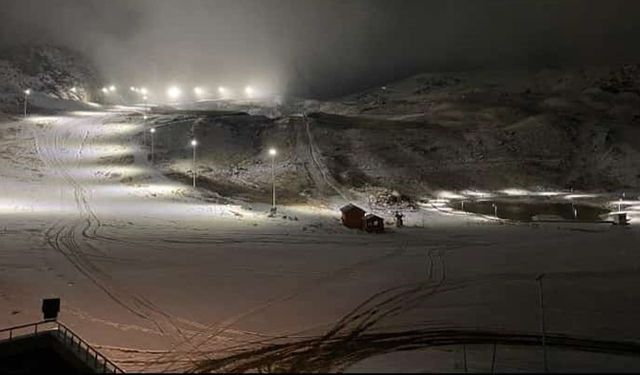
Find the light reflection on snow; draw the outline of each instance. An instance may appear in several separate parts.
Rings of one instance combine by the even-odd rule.
[[[524,196],[532,194],[528,191],[523,189],[512,188],[508,188],[510,189],[506,189],[499,191],[507,195],[514,196]]]
[[[567,194],[569,195],[565,195],[563,198],[571,200],[574,199],[581,199],[596,198],[600,196],[596,194]]]
[[[6,199],[0,200],[0,215],[13,214],[24,214],[22,215],[35,214],[39,215],[46,214],[68,214],[76,212],[78,211],[74,205],[64,204],[59,201],[53,200],[46,200],[48,201],[41,200],[35,201],[29,198],[15,198],[10,200]]]
[[[464,197],[465,196],[449,191],[440,191],[436,193],[436,195],[437,197],[443,199],[463,199]]]
[[[27,121],[35,123],[47,123],[56,122],[63,118],[64,117],[56,116],[43,116],[31,115],[27,117]]]
[[[140,131],[145,127],[141,124],[121,123],[115,123],[113,124],[107,124],[103,125],[104,132],[103,133],[107,135],[110,134],[115,135],[132,134]]]
[[[567,193],[556,191],[544,191],[542,192],[537,192],[533,193],[533,195],[550,197],[553,196],[559,196]]]
[[[488,192],[475,190],[465,190],[461,192],[463,195],[478,198],[490,198],[494,196],[494,194]]]
[[[83,167],[77,167],[67,170],[66,174],[77,180],[95,180],[103,182],[106,179],[110,179],[117,180],[128,177],[138,177],[143,175],[149,171],[139,166],[124,166],[116,165],[106,168],[94,165]]]
[[[105,112],[95,111],[73,111],[68,113],[73,116],[86,117],[90,116],[91,117],[95,117],[104,116],[108,113]]]

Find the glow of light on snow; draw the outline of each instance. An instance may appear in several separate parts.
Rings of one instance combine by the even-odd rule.
[[[545,191],[541,192],[537,192],[533,193],[533,195],[540,196],[548,196],[546,197],[554,196],[558,196],[564,194],[563,192],[557,191]]]
[[[110,124],[105,126],[109,129],[105,134],[129,134],[137,132],[141,130],[144,126],[137,124],[132,124],[122,123],[120,124]]]
[[[426,210],[434,212],[452,212],[453,210],[452,208],[448,206],[449,200],[447,199],[430,199],[432,200],[428,200],[426,203],[422,202],[418,204]]]
[[[33,115],[28,117],[27,117],[26,121],[32,122],[35,123],[47,123],[56,122],[61,119],[61,117],[55,116],[39,116]]]
[[[466,190],[461,192],[462,194],[466,196],[470,196],[478,198],[489,198],[494,196],[494,194],[487,192],[475,190]]]
[[[78,209],[73,205],[66,205],[69,207],[62,206],[58,201],[52,200],[45,201],[39,200],[34,201],[32,198],[18,199],[14,198],[10,200],[6,199],[0,200],[0,214],[58,214],[63,213],[74,212]]]
[[[566,199],[570,199],[568,200],[574,199],[578,199],[595,198],[599,196],[596,194],[569,194],[563,197]]]
[[[611,205],[619,205],[617,204],[626,205],[635,205],[640,204],[640,201],[636,200],[613,200],[608,203]]]
[[[92,117],[90,116],[96,117],[103,116],[107,113],[104,112],[88,111],[72,111],[68,113],[73,116],[86,117]]]
[[[286,206],[286,211],[290,213],[298,213],[302,215],[307,215],[315,217],[319,216],[326,217],[338,217],[340,216],[337,209],[330,209],[313,206],[307,205],[294,205],[290,206]],[[254,211],[248,211],[253,213]],[[264,215],[258,215],[261,217]],[[256,213],[260,211],[255,211]]]
[[[130,195],[150,195],[171,197],[180,192],[185,190],[185,186],[183,185],[167,183],[168,184],[152,183],[148,183],[144,181],[137,182],[133,181],[129,184],[123,184],[119,183],[108,185],[101,184],[91,188],[91,191],[94,195],[106,198],[126,197]]]
[[[134,177],[142,175],[147,172],[144,168],[136,166],[123,166],[118,165],[114,166],[110,166],[108,170],[106,170],[101,166],[96,166],[76,167],[69,170],[65,173],[77,180],[95,180],[103,183],[106,178],[107,181],[112,180],[119,183],[119,180],[126,177]]]
[[[91,157],[95,158],[108,157],[114,157],[130,155],[134,154],[136,150],[134,147],[117,143],[111,144],[107,144],[93,145],[90,147],[83,148],[79,153],[83,158]],[[76,159],[79,157],[76,155],[70,154],[63,152],[58,154],[59,159],[65,159],[64,155],[68,155],[68,159]]]
[[[449,191],[440,191],[436,193],[436,196],[441,199],[463,199],[466,197],[465,196]]]
[[[524,196],[532,194],[527,190],[516,188],[507,188],[509,189],[504,189],[500,191],[502,193],[511,196]]]

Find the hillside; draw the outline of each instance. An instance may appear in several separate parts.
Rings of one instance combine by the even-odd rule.
[[[96,92],[100,81],[100,76],[87,59],[73,51],[63,48],[45,45],[24,45],[4,49],[0,51],[0,111],[15,113],[18,107],[22,105],[23,92],[27,87],[33,92],[31,100],[36,107],[61,109],[83,107],[79,100],[93,101],[92,93]]]
[[[314,197],[366,192],[372,189],[390,189],[415,198],[441,190],[526,188],[534,190],[565,189],[602,192],[633,191],[640,187],[640,68],[634,64],[614,69],[548,70],[537,72],[481,72],[450,74],[423,74],[365,92],[328,102],[306,101],[290,102],[279,107],[279,117],[196,115],[177,124],[160,127],[157,136],[159,160],[168,173],[187,180],[191,172],[189,140],[193,133],[199,140],[197,164],[201,185],[223,194],[269,201],[270,167],[266,149],[276,146],[280,152],[276,160],[281,195],[285,200],[298,201]],[[297,111],[306,111],[307,118],[293,114]]]

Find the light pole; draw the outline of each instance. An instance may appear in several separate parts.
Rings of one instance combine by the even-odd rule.
[[[538,281],[539,297],[539,302],[541,314],[541,327],[543,352],[544,366],[544,371],[549,373],[547,357],[546,340],[545,313],[544,315],[544,304],[543,287],[542,280],[545,275],[544,273],[539,275],[536,279]]]
[[[275,213],[276,207],[276,195],[275,174],[275,157],[277,154],[277,152],[275,148],[270,148],[269,151],[269,155],[271,156],[272,160],[272,211],[274,211]]]
[[[25,89],[27,90],[24,90],[25,97],[24,98],[24,115],[26,118],[27,114],[27,107],[28,97],[31,93],[31,90],[29,89]]]
[[[148,107],[148,98],[145,94],[143,97],[144,103],[144,117],[145,121],[147,119]]]
[[[192,168],[193,184],[193,188],[197,187],[196,186],[196,153],[197,141],[198,140],[194,139],[191,141],[191,145],[193,149],[193,157]]]
[[[154,158],[155,160],[154,153],[154,135],[156,131],[155,127],[150,129],[151,139],[151,161],[153,165],[154,163]]]

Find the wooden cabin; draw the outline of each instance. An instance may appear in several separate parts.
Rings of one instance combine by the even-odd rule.
[[[358,229],[363,229],[363,220],[365,213],[365,211],[358,207],[352,204],[348,204],[341,208],[342,217],[341,220],[343,225],[349,228]]]
[[[365,215],[364,214],[363,225],[363,229],[368,232],[384,232],[384,219],[376,215],[370,213]]]

